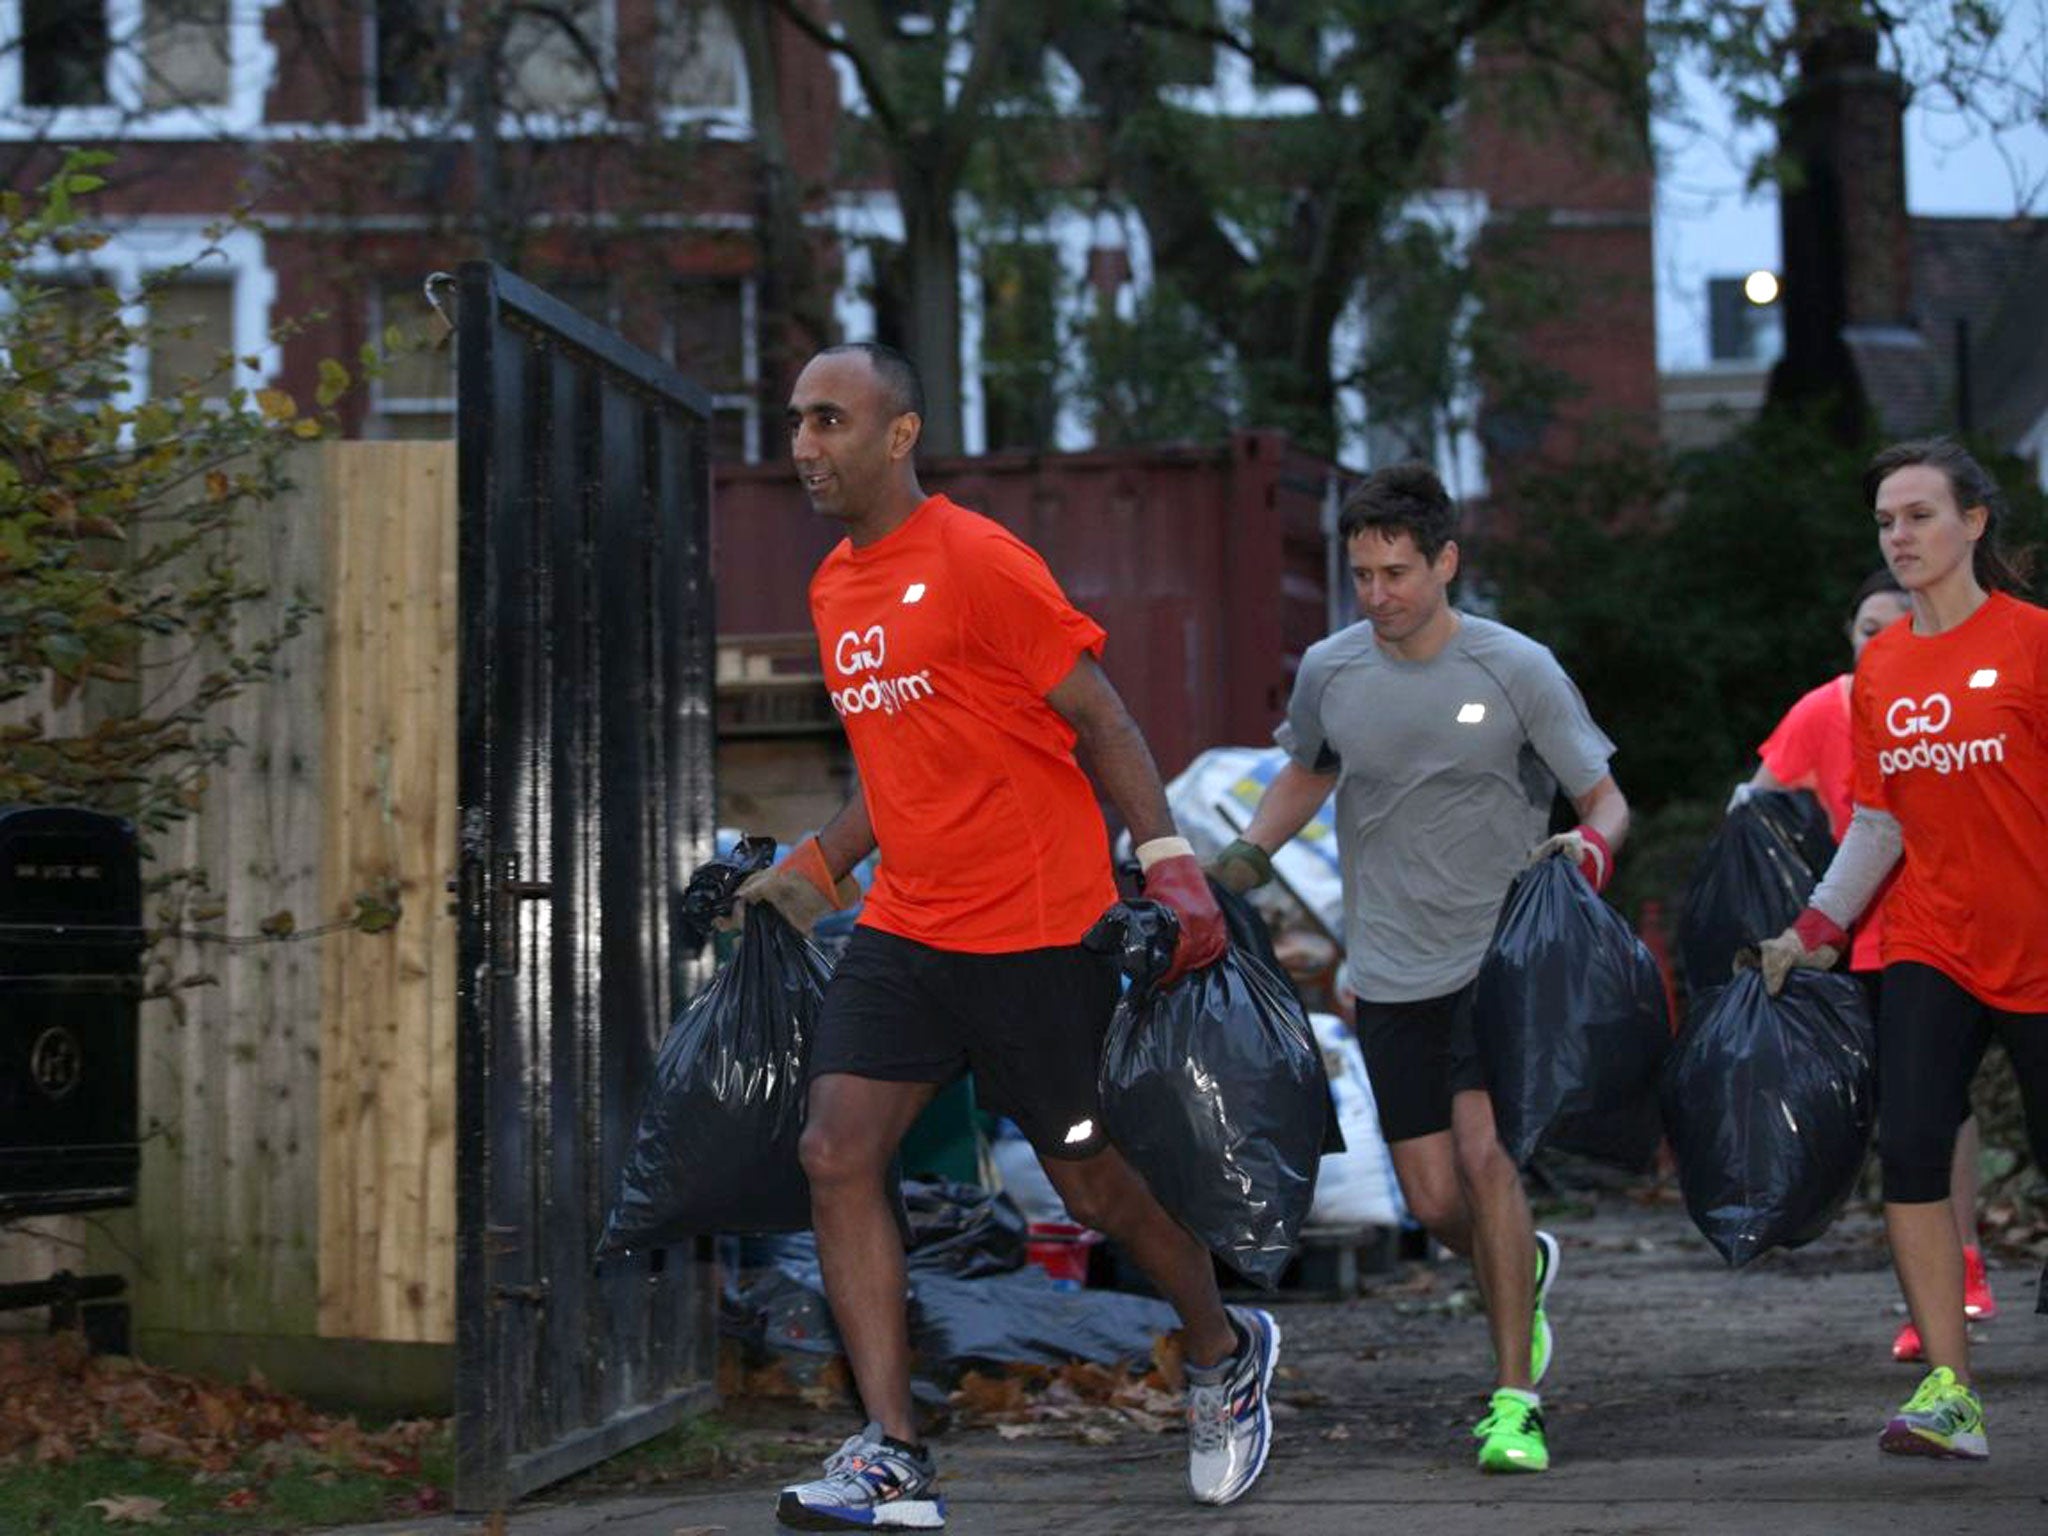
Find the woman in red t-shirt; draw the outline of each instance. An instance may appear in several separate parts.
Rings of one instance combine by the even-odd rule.
[[[1836,842],[1845,834],[1852,812],[1853,750],[1851,716],[1852,673],[1844,673],[1809,691],[1792,706],[1758,749],[1760,765],[1737,795],[1753,790],[1808,790],[1820,799]],[[1965,1256],[1965,1316],[1987,1320],[1997,1313],[1977,1237],[1978,1165],[1982,1141],[1974,1112],[1966,1117],[1958,1134],[1951,1166],[1950,1201]],[[1852,669],[1871,639],[1912,612],[1909,598],[1890,569],[1880,569],[1863,580],[1850,604],[1846,631],[1852,651]],[[1848,968],[1864,985],[1874,1013],[1880,994],[1883,895],[1882,890],[1855,926]],[[1891,1346],[1894,1358],[1905,1363],[1924,1359],[1923,1342],[1911,1318],[1901,1325]]]
[[[1878,1024],[1879,1134],[1887,1229],[1896,1270],[1932,1370],[1882,1431],[1879,1448],[1894,1453],[1981,1459],[1988,1451],[1981,1403],[1971,1386],[1961,1247],[1947,1197],[1954,1136],[1968,1108],[1968,1088],[1993,1033],[2005,1044],[2019,1086],[2036,1167],[2048,1170],[2048,864],[2040,855],[2048,843],[2048,611],[2014,598],[2025,579],[1996,547],[2004,501],[1993,481],[1959,445],[1935,440],[1897,445],[1878,454],[1864,477],[1885,561],[1912,598],[1912,620],[1872,639],[1859,662],[1852,693],[1855,813],[1831,866],[1796,924],[1761,948],[1765,980],[1775,991],[1792,965],[1832,965],[1852,924],[1896,869],[1885,903],[1883,992]]]

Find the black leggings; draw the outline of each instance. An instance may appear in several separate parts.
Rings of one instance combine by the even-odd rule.
[[[2048,1174],[2048,1014],[2011,1012],[1988,1007],[1939,970],[1917,962],[1900,962],[1884,968],[1878,1023],[1879,1142],[1884,1200],[1895,1203],[1929,1203],[1948,1199],[1956,1133],[1970,1111],[1969,1088],[1994,1031],[2006,1048],[2020,1089],[2035,1169]]]

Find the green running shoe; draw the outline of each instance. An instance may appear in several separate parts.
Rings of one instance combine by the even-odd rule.
[[[1536,1247],[1536,1266],[1531,1324],[1531,1384],[1540,1385],[1552,1364],[1554,1336],[1546,1311],[1546,1299],[1559,1267],[1560,1247],[1554,1235],[1538,1229],[1534,1234]]]
[[[1930,1371],[1910,1399],[1890,1419],[1880,1437],[1879,1448],[1887,1453],[1953,1459],[1987,1459],[1988,1447],[1980,1399],[1974,1391],[1960,1382],[1950,1368],[1943,1366]]]
[[[1481,1441],[1477,1459],[1481,1471],[1504,1473],[1541,1472],[1548,1469],[1549,1461],[1540,1403],[1533,1395],[1503,1388],[1492,1394],[1489,1414],[1476,1425],[1472,1434]]]

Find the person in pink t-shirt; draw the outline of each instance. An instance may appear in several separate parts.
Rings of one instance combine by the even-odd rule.
[[[1852,673],[1841,674],[1802,696],[1758,748],[1760,767],[1737,794],[1752,790],[1809,790],[1821,801],[1833,836],[1839,843],[1851,816],[1853,766],[1850,700],[1854,664],[1871,638],[1911,613],[1910,600],[1890,571],[1881,569],[1864,580],[1852,601],[1847,632],[1852,651]],[[1965,1315],[1985,1320],[1997,1313],[1977,1237],[1978,1169],[1981,1139],[1975,1114],[1964,1119],[1957,1135],[1951,1172],[1950,1201],[1965,1257]],[[1874,1013],[1877,1005],[1883,911],[1882,897],[1855,930],[1849,968],[1863,984]],[[1895,1360],[1916,1363],[1924,1358],[1923,1340],[1911,1319],[1901,1325],[1891,1349]]]

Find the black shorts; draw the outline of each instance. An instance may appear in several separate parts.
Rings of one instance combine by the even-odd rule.
[[[1394,1143],[1450,1130],[1452,1100],[1456,1093],[1488,1087],[1473,1022],[1476,979],[1449,995],[1414,1001],[1384,1003],[1356,1002],[1356,1029],[1385,1140]]]
[[[1089,1157],[1107,1146],[1096,1093],[1102,1044],[1121,989],[1113,958],[1075,945],[1002,954],[949,952],[861,926],[855,930],[826,990],[809,1066],[811,1078],[835,1072],[881,1081],[948,1083],[971,1069],[979,1105],[1012,1118],[1040,1155],[1071,1159]]]
[[[1970,1111],[1969,1090],[1984,1053],[1994,1034],[2005,1045],[2020,1092],[2028,1135],[2037,1170],[2048,1168],[2048,1014],[2012,1012],[1989,1007],[1944,973],[1924,964],[1908,961],[1886,966],[1877,1027],[1878,1133],[1884,1200],[1896,1203],[1931,1203],[1948,1200],[1955,1136]]]

